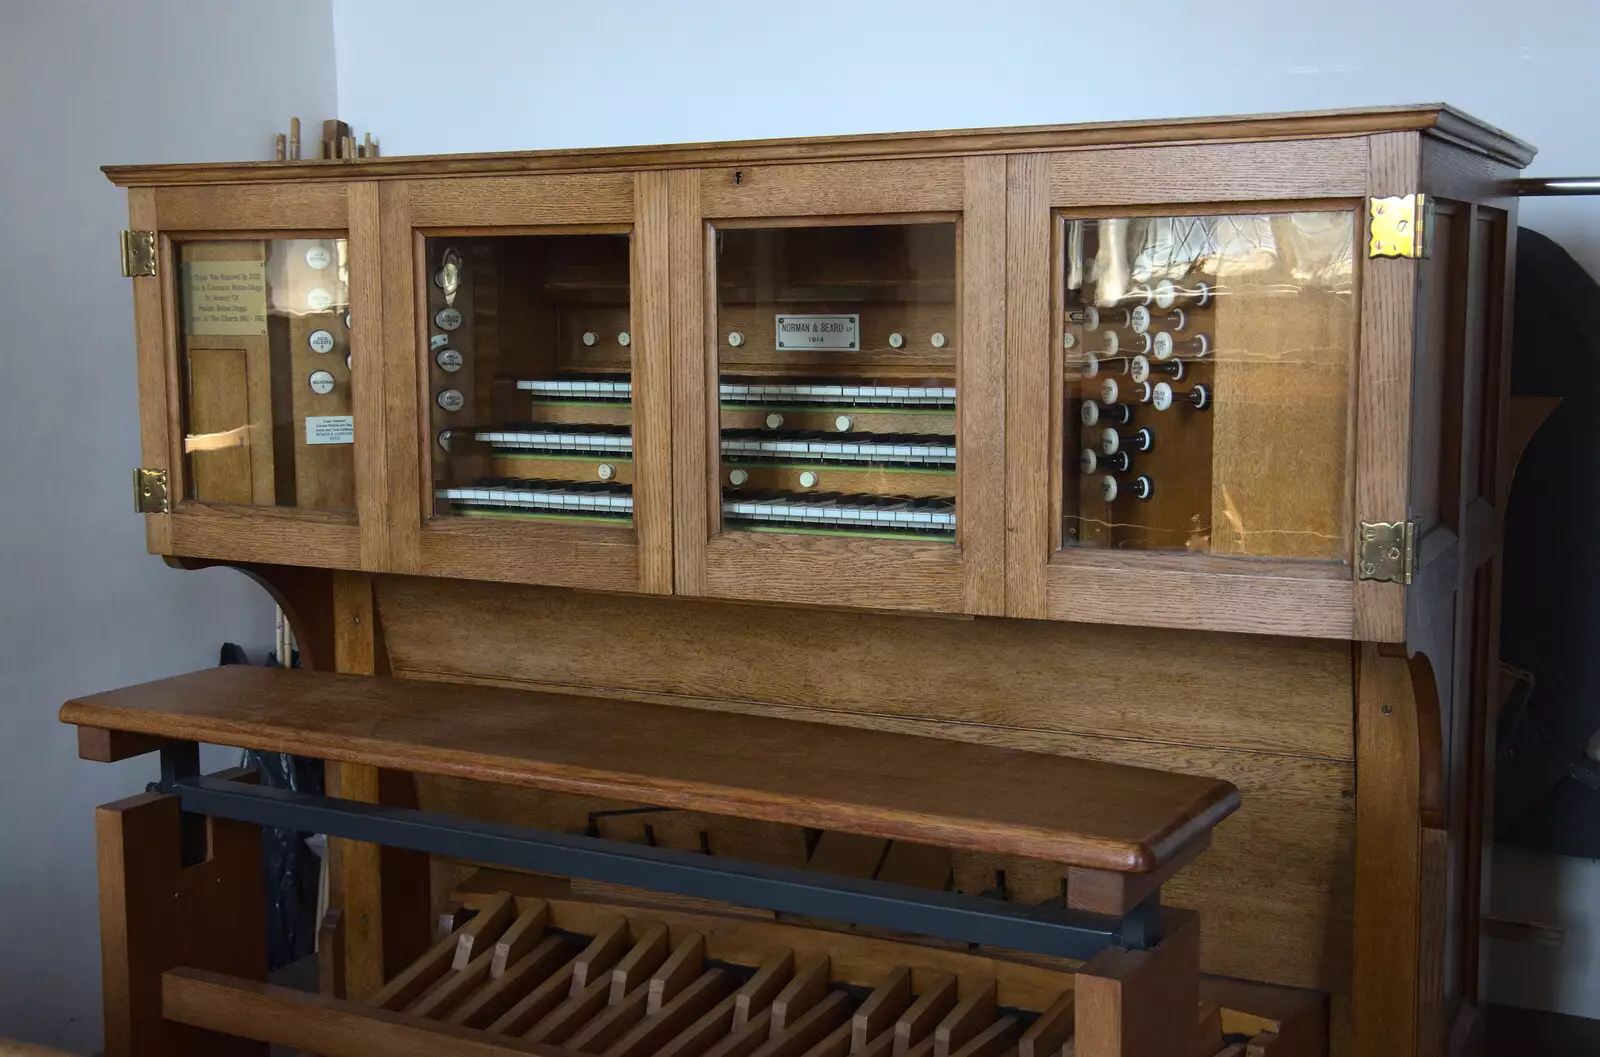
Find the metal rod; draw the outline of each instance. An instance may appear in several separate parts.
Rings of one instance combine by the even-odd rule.
[[[564,834],[256,786],[208,777],[189,777],[164,785],[185,811],[285,829],[315,832],[376,844],[566,876],[1059,957],[1086,959],[1110,946],[1147,947],[1159,939],[1148,914],[1134,913],[1125,930],[1122,919],[1052,907],[1033,907],[937,891],[575,835]]]
[[[1510,194],[1521,197],[1600,195],[1600,177],[1563,177],[1561,178],[1522,178],[1509,181]]]

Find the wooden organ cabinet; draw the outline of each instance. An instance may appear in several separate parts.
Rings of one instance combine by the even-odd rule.
[[[1447,1055],[1480,1044],[1501,514],[1518,445],[1506,417],[1514,179],[1532,148],[1449,108],[1428,106],[1315,114],[476,156],[108,168],[128,194],[143,450],[136,481],[150,549],[176,566],[233,565],[265,585],[290,614],[306,672],[223,669],[68,702],[86,759],[162,752],[161,790],[100,809],[108,1048],[114,1054],[258,1052],[266,1040],[320,1053],[795,1055]],[[254,825],[330,833],[329,907],[320,938],[321,996],[264,985]],[[239,775],[197,775],[198,740],[325,758],[328,797],[253,788]]]

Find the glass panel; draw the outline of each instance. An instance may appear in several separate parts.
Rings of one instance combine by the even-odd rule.
[[[191,241],[177,245],[180,332],[178,350],[182,375],[186,496],[190,499],[306,508],[355,509],[354,436],[350,379],[347,243],[333,237],[266,240]]]
[[[633,479],[629,267],[629,237],[625,234],[428,238],[428,364],[436,514],[554,519],[621,525],[631,524]]]
[[[1350,375],[1355,322],[1353,283],[1354,212],[1330,211],[1280,214],[1072,220],[1064,222],[1064,545],[1346,560],[1347,462]]]
[[[724,230],[718,232],[716,348],[719,356],[722,521],[724,530],[801,532],[954,540],[956,533],[956,372],[957,338],[956,223]]]

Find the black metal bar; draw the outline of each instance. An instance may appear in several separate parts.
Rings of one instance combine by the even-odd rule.
[[[160,751],[160,789],[170,789],[175,783],[195,779],[200,773],[199,743],[195,742],[178,742],[163,747]],[[209,843],[205,816],[184,811],[179,820],[180,863],[185,868],[197,865],[206,860]]]
[[[1581,196],[1600,195],[1600,177],[1567,177],[1561,178],[1551,177],[1549,178],[1522,178],[1508,181],[1508,187],[1513,195],[1521,197]]]
[[[1143,949],[1155,946],[1161,939],[1162,910],[1160,889],[1158,888],[1138,905],[1124,914],[1120,924],[1118,945],[1130,949]]]
[[[161,788],[166,789],[176,782],[197,777],[200,769],[199,756],[199,745],[195,742],[179,742],[162,747],[160,753]]]
[[[355,840],[507,866],[967,942],[1083,960],[1111,945],[1128,945],[1149,933],[1140,927],[1125,932],[1122,919],[1057,908],[1032,907],[942,892],[633,844],[438,815],[405,808],[343,800],[204,777],[179,780],[166,790],[178,795],[185,810],[267,826],[321,833]]]

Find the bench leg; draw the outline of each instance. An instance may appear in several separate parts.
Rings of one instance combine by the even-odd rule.
[[[162,1015],[161,974],[179,964],[264,981],[266,973],[265,896],[259,827],[220,819],[207,819],[205,860],[186,867],[182,860],[182,822],[177,798],[150,792],[96,808],[100,892],[105,1048],[107,1057],[266,1057],[267,1045],[167,1022]]]
[[[1199,1003],[1199,929],[1197,917],[1167,912],[1171,929],[1156,947],[1138,952],[1113,947],[1095,956],[1076,973],[1075,1035],[1077,1057],[1202,1057],[1202,1032],[1196,1016]]]

